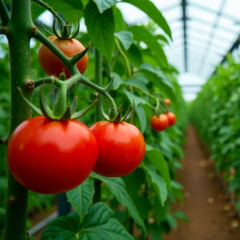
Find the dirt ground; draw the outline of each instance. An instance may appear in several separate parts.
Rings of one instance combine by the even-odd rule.
[[[210,162],[206,151],[200,144],[192,126],[189,126],[187,134],[187,143],[184,150],[185,154],[185,159],[182,161],[183,169],[178,172],[178,180],[184,187],[184,195],[185,199],[183,204],[179,204],[173,209],[182,211],[186,213],[190,223],[180,222],[179,220],[178,230],[172,230],[170,234],[164,236],[164,240],[240,240],[240,219],[236,217],[236,215],[230,202],[224,191],[224,189],[219,177],[214,172],[213,162]]]

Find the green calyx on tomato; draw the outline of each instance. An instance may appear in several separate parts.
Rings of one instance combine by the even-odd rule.
[[[53,32],[55,36],[56,36],[60,39],[66,40],[71,39],[76,37],[79,31],[79,21],[77,21],[77,27],[74,33],[73,30],[73,24],[68,22],[68,20],[64,22],[63,21],[61,22],[54,18],[53,27]]]
[[[117,110],[117,112],[115,112],[115,109],[111,108],[108,110],[109,114],[106,114],[103,107],[103,103],[101,101],[101,112],[102,116],[106,121],[118,123],[123,122],[130,118],[134,113],[135,107],[135,103],[133,99],[133,104],[129,106],[125,114],[123,116],[122,112],[122,108],[121,104],[120,106]],[[109,85],[112,84],[111,82]]]
[[[43,115],[48,118],[54,120],[62,120],[76,119],[82,116],[90,110],[96,103],[98,99],[95,99],[90,105],[83,109],[79,111],[76,111],[77,105],[77,97],[74,98],[72,104],[67,106],[67,102],[66,98],[67,94],[67,90],[66,83],[56,79],[55,80],[58,84],[58,88],[56,92],[53,94],[57,95],[57,96],[57,100],[53,107],[53,110],[49,107],[45,97],[43,95],[43,87],[40,88],[39,95],[40,108],[37,107],[30,101],[24,96],[22,91],[19,87],[18,89],[23,99],[29,107],[39,115]],[[56,96],[53,96],[54,99]],[[69,87],[71,86],[70,84]]]
[[[20,184],[29,189],[38,193],[53,194],[64,192],[74,188],[83,182],[89,175],[95,165],[98,153],[98,148],[96,140],[92,132],[89,128],[82,123],[76,120],[60,121],[51,120],[42,116],[38,116],[29,119],[20,124],[15,130],[10,138],[7,150],[7,155],[9,167],[11,172],[15,178]]]
[[[168,118],[165,114],[161,114],[157,116],[156,115],[152,116],[151,121],[150,119],[150,123],[152,128],[153,129],[157,131],[161,131],[165,129],[169,126],[169,122]]]
[[[93,171],[101,175],[111,177],[117,177],[126,175],[130,173],[136,169],[140,164],[145,154],[145,141],[141,132],[133,125],[129,123],[125,122],[119,122],[119,123],[104,121],[99,121],[90,127],[96,139],[98,147],[98,157],[95,165]]]

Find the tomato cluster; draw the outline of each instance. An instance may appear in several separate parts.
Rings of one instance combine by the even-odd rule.
[[[119,123],[107,122],[96,122],[90,129],[82,123],[76,120],[72,120],[62,121],[52,120],[42,116],[36,116],[25,121],[16,128],[12,135],[8,145],[7,154],[9,167],[14,177],[25,187],[35,192],[49,194],[64,192],[69,190],[81,184],[89,175],[92,170],[104,176],[122,176],[128,174],[136,169],[143,159],[145,152],[145,142],[141,133],[134,125],[124,122]]]
[[[116,122],[101,121],[94,124],[90,129],[82,123],[76,120],[53,120],[43,116],[38,116],[25,121],[16,128],[12,135],[8,145],[7,153],[9,168],[16,180],[25,187],[35,192],[49,194],[59,193],[67,191],[81,184],[89,175],[91,171],[95,172],[102,175],[112,177],[117,177],[129,174],[137,168],[143,159],[145,152],[145,142],[141,133],[134,125],[124,122]],[[67,79],[72,76],[65,65],[45,46],[41,44],[38,55],[40,64],[46,73],[58,77],[61,73],[65,73]],[[48,39],[67,56],[71,58],[75,54],[82,52],[85,49],[81,43],[74,39],[63,40],[51,35]],[[81,74],[85,71],[88,64],[88,57],[86,53],[76,65]]]
[[[168,126],[172,126],[176,121],[176,117],[174,113],[170,112],[167,113],[158,115],[159,116],[153,115],[150,121],[150,122],[152,129],[157,130],[155,131],[160,131],[165,130]]]

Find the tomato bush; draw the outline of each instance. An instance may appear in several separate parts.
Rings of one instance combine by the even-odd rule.
[[[90,130],[82,123],[76,120],[62,121],[55,121],[39,116],[27,120],[17,127],[13,134],[8,144],[7,155],[9,167],[13,175],[22,185],[31,190],[40,193],[58,193],[67,191],[77,186],[87,178],[95,164],[97,156],[97,146],[95,138]]]
[[[49,75],[53,75],[57,77],[62,73],[65,73],[67,79],[68,78],[72,75],[71,74],[67,67],[63,64],[59,58],[54,55],[45,45],[41,44],[39,50],[38,54],[39,62],[44,71]],[[59,39],[58,37],[54,36],[50,36],[49,39],[60,51],[68,57],[70,58],[74,55],[79,53],[83,51],[85,48],[82,44],[82,43],[75,39]],[[84,73],[88,65],[88,54],[86,53],[83,57],[83,58],[78,61],[76,65],[80,73]]]
[[[216,73],[203,85],[202,90],[198,93],[197,97],[192,104],[190,110],[190,116],[195,128],[204,144],[209,151],[214,162],[216,171],[222,176],[228,187],[229,192],[235,191],[236,198],[235,201],[237,210],[240,203],[240,177],[239,173],[240,169],[239,160],[239,148],[240,140],[239,136],[240,126],[239,121],[240,111],[239,107],[240,101],[239,89],[240,70],[239,55],[233,56],[229,55],[226,62],[223,64],[218,66]]]
[[[167,128],[169,124],[169,120],[167,116],[165,114],[161,114],[158,116],[153,115],[150,121],[150,122],[152,129],[156,130],[157,131],[161,131]]]
[[[98,158],[93,170],[97,173],[104,176],[115,177],[123,176],[128,174],[135,170],[140,164],[143,159],[145,152],[145,142],[143,137],[140,131],[133,125],[126,122],[115,123],[113,122],[101,121],[96,123],[90,127],[96,139],[98,147]]]

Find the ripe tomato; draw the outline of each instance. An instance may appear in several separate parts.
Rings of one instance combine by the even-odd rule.
[[[152,116],[151,121],[150,119],[150,123],[152,128],[153,129],[157,131],[161,131],[167,128],[169,124],[168,119],[168,118],[165,114],[161,114],[158,116]]]
[[[170,105],[171,104],[171,100],[170,99],[166,99],[164,100],[165,104]]]
[[[16,180],[25,187],[35,192],[49,194],[54,194],[67,191],[77,186],[87,178],[94,166],[97,158],[97,145],[95,137],[89,129],[82,123],[76,120],[60,121],[51,120],[42,116],[38,116],[29,119],[20,124],[13,133],[9,142],[7,150],[7,155],[9,167]]]
[[[38,54],[39,62],[44,71],[49,75],[53,75],[57,77],[59,77],[60,73],[64,72],[66,76],[66,78],[70,78],[71,74],[68,69],[45,45],[41,44],[39,50]],[[67,57],[71,57],[76,54],[82,52],[85,48],[78,40],[74,39],[63,40],[58,38],[55,36],[50,36],[49,39],[52,43],[64,53]],[[85,54],[82,59],[77,62],[77,67],[80,73],[84,73],[88,65],[88,56],[89,55]]]
[[[140,164],[145,154],[145,142],[143,136],[139,130],[133,125],[125,122],[117,123],[104,121],[100,121],[91,126],[90,128],[95,136],[97,141],[98,147],[98,158],[95,166],[94,167],[93,171],[104,176],[112,177],[116,177],[126,175],[130,173],[136,169]]]
[[[176,121],[176,117],[174,113],[170,112],[168,112],[167,114],[166,112],[167,119],[168,117],[169,125],[169,126],[173,125]]]

